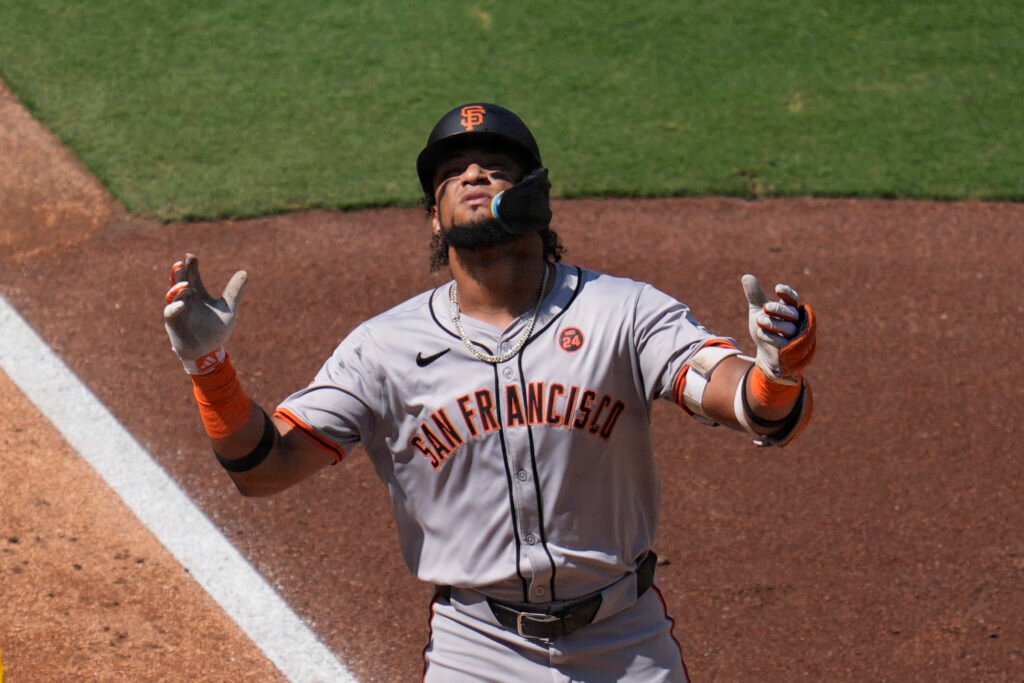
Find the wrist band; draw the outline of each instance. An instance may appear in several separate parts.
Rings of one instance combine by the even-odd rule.
[[[225,357],[222,365],[215,371],[205,375],[192,375],[194,394],[197,402],[201,418],[209,438],[225,438],[236,432],[244,426],[251,416],[254,405],[241,386],[229,357]]]
[[[757,415],[752,408],[747,397],[746,387],[750,377],[750,373],[756,370],[756,366],[753,365],[748,368],[740,385],[740,392],[742,404],[742,408],[746,418],[753,424],[766,429],[774,430],[786,426],[792,419],[800,400],[795,404],[789,414],[778,420],[767,420]],[[796,386],[799,392],[799,385]]]
[[[801,377],[799,373],[795,374],[796,381],[783,383],[774,380],[770,377],[759,367],[755,365],[749,378],[749,388],[756,401],[763,406],[770,408],[781,406],[795,402],[801,393]]]
[[[263,462],[271,451],[275,443],[277,434],[276,428],[270,418],[265,412],[261,411],[264,415],[264,430],[260,441],[252,451],[243,457],[235,459],[228,459],[223,457],[214,449],[214,454],[221,466],[227,471],[237,473],[252,470]]]

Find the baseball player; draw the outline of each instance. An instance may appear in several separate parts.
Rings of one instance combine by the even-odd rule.
[[[659,483],[648,424],[654,399],[668,399],[702,423],[724,425],[748,434],[759,446],[784,446],[805,428],[811,416],[811,391],[803,373],[815,350],[815,315],[792,288],[778,284],[771,299],[753,275],[742,276],[756,357],[743,356],[732,339],[705,330],[686,306],[653,286],[561,263],[562,247],[550,226],[549,183],[535,138],[519,116],[497,105],[471,102],[442,116],[416,161],[433,226],[433,265],[450,267],[453,279],[363,323],[342,341],[308,386],[287,397],[270,417],[247,397],[224,346],[236,321],[247,274],[238,271],[217,299],[205,290],[194,255],[174,265],[164,316],[171,343],[192,378],[199,409],[216,457],[244,496],[271,495],[344,458],[360,443],[390,491],[403,557],[415,576],[436,586],[424,665],[426,681],[686,681],[685,664],[655,578]]]

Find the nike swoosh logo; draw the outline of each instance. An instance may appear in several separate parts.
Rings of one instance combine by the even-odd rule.
[[[447,348],[437,353],[426,357],[424,357],[421,353],[417,353],[416,364],[420,367],[426,367],[449,352],[451,348]]]

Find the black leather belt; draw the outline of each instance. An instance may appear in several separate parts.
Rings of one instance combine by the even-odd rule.
[[[602,595],[598,593],[586,598],[561,604],[557,610],[537,605],[510,604],[488,598],[488,603],[496,619],[502,626],[527,638],[548,642],[556,638],[567,635],[592,622],[602,604]],[[653,551],[648,553],[637,569],[637,598],[643,595],[653,584],[657,559],[656,555]],[[440,595],[450,600],[451,586],[439,586],[437,590]],[[542,611],[534,611],[540,607]]]

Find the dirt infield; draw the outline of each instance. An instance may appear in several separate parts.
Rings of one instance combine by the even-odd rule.
[[[671,405],[657,406],[654,426],[663,482],[659,578],[695,681],[1016,681],[1024,670],[1024,460],[1020,455],[1024,377],[1018,285],[1024,248],[1024,205],[850,200],[745,201],[713,199],[556,201],[554,225],[569,249],[566,261],[651,282],[687,302],[710,328],[746,342],[741,273],[753,272],[769,283],[785,278],[815,305],[822,325],[818,359],[809,374],[816,396],[815,420],[802,438],[784,451],[759,451],[738,434],[700,427]],[[307,382],[344,334],[367,317],[441,281],[427,273],[428,227],[419,209],[305,213],[243,222],[158,225],[128,217],[60,146],[0,89],[0,245],[0,290],[352,670],[365,682],[419,679],[430,589],[411,579],[400,558],[386,492],[362,453],[281,495],[265,500],[241,499],[208,453],[184,374],[169,347],[159,318],[170,264],[188,250],[200,254],[207,283],[217,290],[238,267],[251,273],[246,304],[230,348],[250,395],[267,408]],[[58,554],[62,513],[82,504],[69,473],[83,466],[2,383],[6,410],[0,508],[0,585],[0,646],[10,681],[66,680],[83,670],[79,652],[104,648],[103,641],[82,641],[38,599],[43,584],[73,585],[76,598],[62,608],[92,623],[110,596],[102,580],[69,584],[68,555],[21,563],[22,541],[11,543],[8,530],[27,514],[26,480],[54,508],[31,527]],[[198,590],[164,563],[160,573],[136,577],[139,600],[121,604],[118,629],[142,641],[172,623],[230,624]],[[239,660],[206,679],[266,678],[268,664],[243,639],[181,638],[174,657],[197,667],[234,656]],[[145,535],[126,523],[82,527],[76,563],[90,567],[85,548],[157,557],[159,549],[133,550]],[[157,679],[176,678],[166,661],[137,646],[122,655]],[[95,656],[96,677],[129,680],[107,657]],[[146,584],[160,595],[193,595],[143,604]],[[102,514],[127,516],[113,500]]]
[[[164,672],[167,680],[237,680],[252,676],[265,681],[282,680],[276,669],[134,517],[91,468],[30,405],[4,375],[0,374],[0,425],[4,448],[3,523],[0,552],[3,575],[0,640],[9,670],[7,681],[153,680],[153,672]]]

